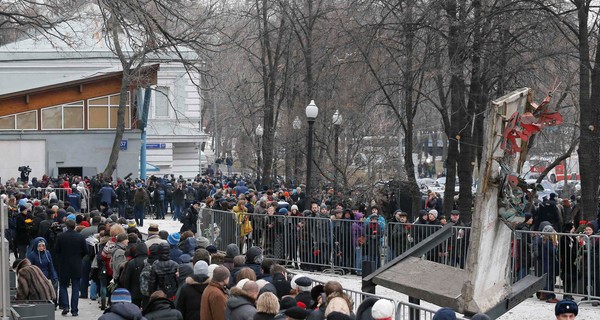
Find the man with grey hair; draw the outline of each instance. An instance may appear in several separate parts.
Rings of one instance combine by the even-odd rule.
[[[227,302],[227,307],[225,311],[225,318],[235,320],[252,319],[257,311],[255,305],[257,297],[258,299],[259,287],[255,281],[250,280],[245,283],[242,288],[234,287],[231,289],[230,296]]]

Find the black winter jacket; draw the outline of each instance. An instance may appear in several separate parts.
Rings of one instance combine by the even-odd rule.
[[[120,302],[118,303],[113,303],[109,308],[105,310],[104,314],[97,319],[99,320],[146,320],[141,311],[135,304],[126,302]]]
[[[208,276],[204,275],[196,275],[187,278],[176,299],[176,306],[178,310],[180,310],[183,315],[184,320],[196,320],[200,319],[201,297],[209,282]]]
[[[175,309],[173,302],[165,298],[159,298],[150,301],[144,310],[143,315],[149,320],[183,320],[183,316],[179,310]]]
[[[132,299],[137,300],[141,299],[144,297],[141,292],[140,287],[139,280],[141,272],[144,266],[144,262],[148,257],[147,253],[148,249],[145,243],[141,242],[136,244],[136,254],[133,259],[128,262],[124,270],[120,280],[122,285],[129,290],[131,295]]]

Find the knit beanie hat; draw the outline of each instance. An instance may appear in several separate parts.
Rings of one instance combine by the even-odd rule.
[[[170,245],[177,245],[180,241],[180,234],[177,232],[173,233],[172,233],[169,235],[167,240]]]
[[[67,220],[71,220],[76,221],[76,216],[73,214],[69,214],[66,218]]]
[[[433,209],[428,212],[428,213],[432,215],[437,219],[438,215],[438,211],[434,209]]]
[[[194,275],[198,275],[200,274],[208,276],[208,265],[205,261],[201,260],[198,260],[194,266]]]
[[[122,288],[118,288],[112,293],[111,297],[111,301],[112,303],[123,302],[127,302],[131,303],[131,297],[130,292],[126,289]]]
[[[392,302],[388,300],[384,299],[381,299],[374,303],[371,311],[371,315],[374,320],[393,319],[392,318],[394,311],[394,306]]]

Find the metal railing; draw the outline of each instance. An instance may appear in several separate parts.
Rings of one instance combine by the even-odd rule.
[[[264,256],[280,263],[304,270],[338,274],[353,273],[361,275],[362,261],[374,261],[377,267],[395,258],[441,228],[441,225],[427,225],[390,222],[383,228],[378,224],[367,221],[345,220],[334,220],[329,218],[256,214],[236,214],[232,212],[202,209],[198,223],[198,229],[219,250],[225,250],[228,244],[237,243],[242,253],[255,244],[263,248]],[[583,234],[547,233],[517,230],[513,232],[511,258],[511,279],[514,283],[528,274],[540,275],[549,274],[543,292],[550,298],[555,294],[585,296],[589,299],[600,297],[600,235],[587,236]],[[469,248],[470,227],[453,227],[453,234],[441,244],[423,255],[424,259],[464,269]],[[251,225],[251,231],[246,225]]]
[[[19,192],[23,193],[30,199],[39,199],[37,200],[55,198],[60,201],[69,201],[74,208],[82,210],[86,213],[90,211],[90,191],[86,189],[83,193],[73,193],[71,188],[38,188],[33,187],[29,188],[14,188]]]
[[[538,298],[552,299],[556,293],[565,295],[578,296],[585,296],[589,299],[600,297],[600,237],[595,235],[589,236],[584,234],[564,233],[549,233],[525,231],[514,231],[512,245],[512,279],[514,283],[528,274],[539,276],[548,274],[542,293],[545,295]]]

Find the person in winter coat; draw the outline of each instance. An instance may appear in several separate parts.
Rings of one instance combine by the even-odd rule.
[[[253,318],[253,320],[273,320],[278,313],[280,308],[280,305],[278,299],[274,294],[269,292],[265,292],[260,295],[256,301],[256,313]]]
[[[139,278],[144,265],[145,260],[148,258],[148,248],[144,242],[139,242],[141,243],[137,243],[133,254],[132,253],[133,258],[128,262],[126,268],[122,272],[121,279],[121,283],[124,288],[129,288],[132,302],[139,307],[142,307],[143,296],[140,289]]]
[[[160,290],[153,292],[148,303],[143,310],[142,314],[149,320],[183,320],[182,313],[176,308],[172,301],[169,300],[163,291]]]
[[[134,201],[133,199],[134,207],[134,215],[136,223],[138,226],[142,227],[145,214],[145,208],[149,201],[149,197],[147,191],[143,188],[142,184],[138,184],[136,190],[134,194]]]
[[[270,272],[272,276],[272,283],[276,289],[277,293],[277,297],[280,299],[287,295],[289,295],[291,290],[291,285],[287,278],[287,272],[286,268],[278,264],[274,264],[271,268]]]
[[[17,259],[13,264],[13,268],[17,275],[17,287],[16,300],[43,300],[47,301],[52,300],[56,300],[56,293],[51,283],[42,272],[39,267],[32,265],[28,259]]]
[[[230,274],[229,270],[223,266],[219,266],[214,270],[212,279],[202,295],[200,311],[200,319],[205,320],[225,320],[224,311],[227,304],[227,295],[226,286],[229,282]]]
[[[58,277],[57,273],[54,267],[53,261],[51,255],[46,247],[46,240],[42,237],[37,237],[32,241],[30,250],[27,255],[27,259],[31,262],[32,265],[38,266],[47,279],[51,280],[53,283],[57,281]]]
[[[366,251],[365,255],[369,261],[375,262],[375,266],[376,270],[379,267],[381,258],[381,248],[383,244],[383,240],[385,231],[385,219],[380,213],[379,208],[375,206],[371,208],[371,215],[365,221],[365,247]]]
[[[113,279],[119,283],[120,283],[121,279],[120,280],[120,275],[124,267],[127,262],[127,259],[125,255],[126,250],[129,242],[127,234],[123,233],[116,236],[116,242],[112,252],[112,257],[110,262],[110,266],[113,271]]]
[[[394,212],[392,223],[388,224],[389,235],[388,239],[390,248],[392,255],[390,258],[390,260],[401,255],[403,253],[410,248],[413,239],[411,233],[412,224],[408,223],[408,217],[407,213],[402,211],[399,209]]]
[[[249,280],[243,285],[242,289],[235,287],[231,289],[225,312],[225,319],[232,320],[252,320],[257,311],[255,306],[255,302],[258,296],[259,288],[255,281]]]
[[[367,320],[373,320],[372,313],[371,315],[374,304],[380,299],[372,297],[367,297],[369,298],[364,299],[358,307],[357,311],[356,312],[356,319]]]
[[[233,260],[236,256],[240,255],[240,251],[238,246],[234,243],[232,243],[227,246],[223,265],[229,269],[231,271],[233,270],[234,266]]]
[[[65,315],[69,312],[70,305],[72,315],[77,317],[78,313],[79,288],[82,271],[82,259],[88,252],[86,240],[83,235],[75,231],[76,223],[74,220],[67,220],[65,224],[68,230],[61,233],[56,240],[55,251],[59,260],[58,269],[59,281],[60,289],[59,289],[62,314]],[[70,282],[72,288],[70,304],[67,289]]]
[[[141,311],[139,307],[132,303],[130,294],[128,290],[123,288],[118,288],[112,293],[111,298],[111,306],[105,310],[104,314],[97,319],[99,320],[146,320]]]
[[[31,239],[30,234],[31,236],[30,228],[33,228],[33,218],[25,206],[19,206],[19,212],[16,218],[16,229],[15,244],[17,248],[18,256],[19,259],[23,259],[26,258],[27,252],[27,247],[29,244]]]
[[[184,320],[195,320],[200,319],[200,315],[202,296],[210,281],[208,274],[208,265],[203,261],[199,261],[195,264],[199,267],[194,268],[194,274],[191,276],[186,278],[185,282],[177,296],[176,303],[176,308],[182,312]]]
[[[173,232],[175,233],[172,233],[168,236],[167,241],[169,243],[170,247],[170,254],[171,260],[172,260],[178,263],[181,263],[180,257],[183,253],[181,249],[180,250],[178,246],[180,241],[180,234],[177,232]]]
[[[170,248],[168,244],[162,243],[160,246],[160,250],[158,260],[152,264],[152,269],[149,281],[149,288],[151,293],[157,290],[162,290],[170,300],[174,300],[177,290],[177,279],[176,274],[178,270],[178,264],[174,261],[170,259]]]
[[[185,204],[185,193],[184,188],[182,183],[178,183],[176,188],[173,192],[172,201],[173,199],[173,220],[180,220],[183,208],[184,208]]]
[[[183,217],[181,217],[182,226],[179,232],[184,232],[190,230],[195,234],[198,232],[197,227],[197,220],[199,215],[200,203],[199,201],[194,201],[190,207],[183,213]]]

